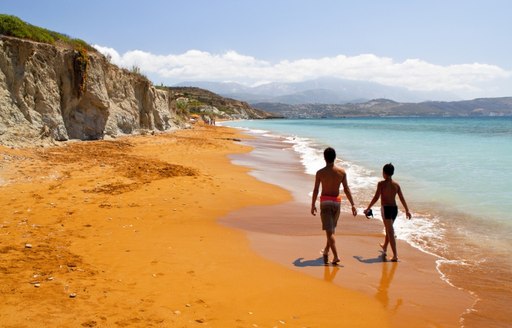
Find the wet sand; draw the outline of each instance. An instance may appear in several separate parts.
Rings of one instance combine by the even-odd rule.
[[[469,292],[453,287],[442,278],[436,267],[438,258],[420,251],[402,241],[398,241],[399,263],[387,262],[380,252],[379,244],[383,242],[383,227],[381,221],[373,219],[368,220],[362,215],[353,217],[347,213],[343,214],[337,230],[337,246],[342,260],[339,266],[324,266],[320,253],[325,244],[325,238],[321,228],[319,216],[315,217],[309,213],[310,199],[308,195],[313,186],[313,177],[305,175],[299,159],[286,144],[266,139],[245,141],[259,151],[231,157],[234,162],[252,168],[251,174],[262,180],[276,184],[292,192],[294,196],[293,200],[282,204],[244,208],[231,213],[219,221],[223,224],[246,232],[253,248],[264,257],[287,268],[329,283],[363,293],[379,302],[380,307],[388,314],[392,327],[461,327],[464,323],[464,316],[473,305],[476,299]],[[350,211],[348,202],[344,200],[342,204],[346,211]],[[359,204],[355,203],[361,209],[367,204]],[[260,156],[265,153],[273,155]]]
[[[0,147],[0,304],[0,323],[6,327],[170,327],[210,326],[215,327],[391,327],[395,319],[381,302],[388,296],[376,297],[356,288],[331,282],[345,276],[346,261],[329,282],[322,278],[330,267],[298,266],[293,264],[298,257],[316,263],[317,236],[306,236],[314,246],[294,249],[297,239],[278,238],[283,244],[274,243],[271,253],[279,259],[264,256],[258,245],[270,245],[257,239],[272,239],[277,235],[245,232],[218,224],[217,220],[233,211],[251,206],[274,206],[292,201],[292,195],[280,187],[263,183],[249,174],[247,168],[230,164],[228,154],[247,153],[250,149],[231,139],[245,138],[232,129],[216,127],[198,127],[170,134],[125,137],[110,141],[68,142],[59,147],[15,150]],[[407,260],[395,269],[389,265],[388,275],[394,275],[387,293],[391,297],[388,307],[394,307],[395,283]],[[354,264],[380,278],[382,264],[368,264],[354,260]],[[372,258],[373,250],[352,252],[346,253]],[[398,293],[402,299],[416,291]],[[380,284],[373,280],[368,284]]]

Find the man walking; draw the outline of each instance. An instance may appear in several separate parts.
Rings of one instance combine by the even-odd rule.
[[[322,224],[322,228],[326,233],[327,242],[323,252],[323,258],[324,264],[328,264],[329,249],[332,250],[334,258],[331,263],[335,265],[340,262],[335,243],[334,233],[340,213],[341,196],[340,195],[340,185],[342,185],[345,194],[352,207],[352,213],[355,217],[357,213],[348,184],[346,172],[341,168],[335,165],[336,153],[333,148],[329,147],[324,150],[324,158],[326,163],[325,167],[317,171],[315,181],[313,192],[311,210],[312,216],[317,214],[316,201],[318,196],[320,185],[322,190],[320,198],[320,213]]]

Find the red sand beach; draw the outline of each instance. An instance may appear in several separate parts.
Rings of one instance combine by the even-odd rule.
[[[217,219],[234,210],[249,206],[277,204],[291,200],[290,194],[281,188],[261,182],[247,174],[248,169],[230,164],[227,155],[251,150],[230,139],[242,137],[236,131],[224,128],[199,127],[170,134],[127,137],[109,141],[66,143],[59,147],[15,150],[1,147],[0,242],[0,321],[4,327],[185,327],[195,326],[228,327],[338,327],[342,325],[353,327],[389,327],[391,317],[373,297],[287,268],[266,259],[254,251],[245,233],[218,224]]]
[[[260,181],[257,173],[245,167],[232,164],[233,154],[245,154],[251,149],[232,140],[245,137],[234,130],[220,127],[198,127],[169,134],[125,137],[110,141],[86,142],[70,142],[54,148],[18,149],[0,148],[0,205],[2,216],[0,220],[0,321],[4,327],[189,327],[193,326],[236,327],[458,327],[461,313],[474,302],[471,296],[444,283],[435,268],[435,259],[403,244],[399,244],[401,263],[381,262],[378,250],[382,230],[378,222],[344,216],[337,235],[342,261],[339,267],[320,265],[318,252],[325,243],[317,222],[309,213],[306,196]],[[300,174],[291,166],[267,174],[267,179],[286,179],[298,185],[310,183],[306,177]],[[244,230],[225,226],[233,225]]]

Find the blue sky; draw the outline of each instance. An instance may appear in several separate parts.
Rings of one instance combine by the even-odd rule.
[[[366,80],[418,90],[435,90],[452,92],[463,97],[498,96],[512,96],[512,18],[512,1],[502,0],[417,0],[355,0],[351,1],[317,0],[313,1],[295,0],[187,0],[175,1],[91,0],[87,1],[61,0],[44,1],[1,0],[0,12],[15,15],[30,23],[83,39],[111,56],[113,62],[126,67],[137,66],[156,83],[171,84],[187,80],[232,81],[248,84],[300,81],[325,76],[359,80]]]

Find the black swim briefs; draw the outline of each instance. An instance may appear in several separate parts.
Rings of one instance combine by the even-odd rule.
[[[383,206],[382,209],[382,215],[383,219],[389,219],[394,221],[396,218],[398,214],[398,207],[396,206]]]

